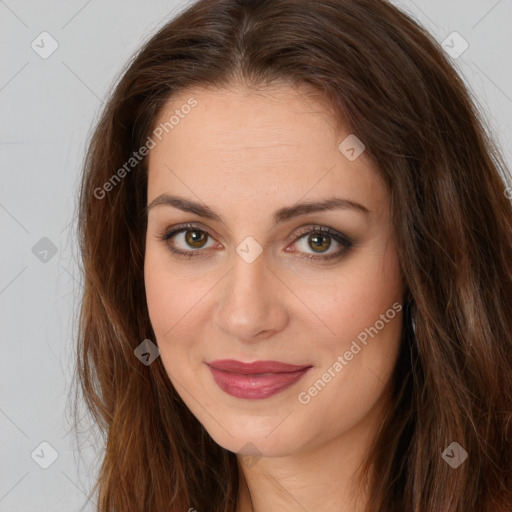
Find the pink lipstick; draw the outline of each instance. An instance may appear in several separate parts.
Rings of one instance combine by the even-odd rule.
[[[222,390],[234,397],[248,399],[263,399],[279,393],[296,383],[313,366],[309,365],[295,365],[274,361],[258,361],[251,363],[245,363],[234,360],[215,360],[207,363],[215,381]]]

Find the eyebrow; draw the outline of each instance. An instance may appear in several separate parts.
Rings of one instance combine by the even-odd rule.
[[[331,198],[322,201],[308,202],[304,202],[278,209],[273,216],[273,221],[274,225],[289,220],[293,218],[311,213],[341,209],[351,209],[366,215],[371,212],[364,205],[348,199],[336,198]],[[162,205],[170,206],[205,218],[217,221],[222,223],[223,221],[220,216],[207,206],[191,200],[176,196],[166,194],[162,194],[157,197],[146,206],[146,213],[155,206]]]

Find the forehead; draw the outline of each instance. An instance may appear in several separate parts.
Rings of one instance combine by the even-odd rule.
[[[170,99],[154,124],[154,129],[160,127],[160,139],[154,138],[156,145],[149,153],[148,200],[163,192],[181,191],[196,195],[209,204],[219,204],[224,197],[236,193],[239,205],[247,204],[255,194],[268,199],[269,205],[280,206],[283,202],[296,201],[307,195],[310,200],[323,199],[328,195],[344,195],[364,203],[381,203],[386,200],[386,190],[378,174],[364,154],[350,162],[337,147],[351,133],[333,116],[329,105],[313,90],[307,86],[298,89],[282,83],[262,90],[254,90],[238,84],[224,89],[189,89]]]

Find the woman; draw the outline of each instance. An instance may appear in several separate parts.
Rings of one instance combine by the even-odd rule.
[[[81,190],[79,225],[85,280],[78,345],[78,375],[87,405],[106,436],[106,449],[97,484],[100,511],[250,511],[293,510],[409,512],[512,511],[512,208],[505,189],[506,166],[484,129],[464,85],[434,40],[417,24],[387,2],[371,0],[259,0],[201,0],[190,6],[148,41],[127,68],[111,96],[90,143]]]

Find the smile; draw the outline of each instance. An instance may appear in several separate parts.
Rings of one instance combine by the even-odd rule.
[[[223,360],[206,363],[217,385],[226,393],[237,398],[250,399],[264,399],[283,391],[299,381],[308,371],[313,366],[301,366],[271,361],[259,361],[252,363],[244,363],[232,360]]]

